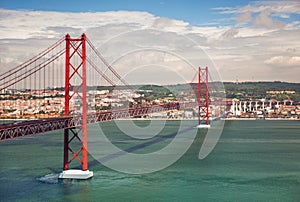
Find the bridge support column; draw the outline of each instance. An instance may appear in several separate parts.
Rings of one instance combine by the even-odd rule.
[[[87,116],[86,85],[86,37],[84,33],[80,38],[70,38],[70,34],[66,34],[66,63],[65,69],[66,73],[65,78],[65,107],[64,116],[70,116],[72,111],[72,115],[77,117],[79,123],[74,125],[70,123],[69,128],[64,130],[64,153],[63,172],[59,175],[59,179],[60,178],[83,179],[87,179],[93,176],[93,172],[88,170],[88,158],[87,135]],[[73,108],[70,111],[70,100],[76,98],[81,100],[82,105],[80,109]],[[69,169],[69,164],[76,159],[81,165],[81,170],[77,170]],[[78,144],[71,145],[75,140],[80,142],[79,148],[74,149]]]
[[[208,78],[208,67],[203,68],[199,67],[198,70],[198,106],[198,128],[208,128],[210,127],[209,120],[209,105]],[[204,98],[200,97],[204,94]],[[202,121],[206,122],[204,123],[206,124],[202,124]],[[204,87],[202,90],[202,86],[204,86]],[[206,92],[201,92],[204,90]]]

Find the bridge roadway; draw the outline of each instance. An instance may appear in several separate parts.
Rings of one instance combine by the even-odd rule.
[[[8,140],[13,139],[20,137],[28,136],[52,131],[78,127],[82,124],[82,116],[69,116],[67,117],[62,117],[42,119],[25,121],[8,125],[0,125],[0,141]],[[87,115],[87,120],[88,124],[113,120],[117,119],[126,118],[137,116],[141,116],[153,113],[166,111],[180,109],[192,108],[198,106],[198,102],[185,102],[181,103],[172,103],[160,105],[154,105],[149,107],[131,108],[93,113]]]

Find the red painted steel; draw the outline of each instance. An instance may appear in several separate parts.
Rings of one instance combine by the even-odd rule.
[[[66,129],[69,133],[69,129],[73,129],[82,126],[82,115],[72,116],[52,118],[37,120],[25,121],[20,123],[0,126],[0,141],[8,140],[13,139],[20,137],[29,136],[52,131]],[[122,109],[114,111],[107,111],[87,114],[87,123],[90,124],[101,122],[109,121],[122,118],[127,118],[137,116],[143,116],[151,113],[160,112],[179,109],[191,108],[199,106],[197,102],[186,102],[182,103],[174,103],[159,105],[154,105],[150,107],[130,108]],[[68,141],[73,138],[68,139]]]
[[[201,103],[200,105],[201,99],[201,69],[199,66],[198,71],[198,85],[197,83],[198,89],[198,95],[197,93],[198,101],[198,124],[199,126],[201,122],[201,118],[200,114],[201,108],[200,110],[201,106]]]
[[[44,68],[48,65],[62,56],[65,50],[62,50],[53,55],[48,54],[53,50],[60,46],[64,41],[64,39],[62,38],[54,44],[41,53],[18,66],[0,75],[0,91],[4,90],[25,79],[39,71]],[[31,65],[35,63],[37,62],[35,61],[40,61],[40,63],[36,64],[34,68],[32,69],[27,70],[26,68]],[[16,78],[15,76],[18,72],[22,72],[20,71],[24,71],[24,74]],[[41,59],[46,55],[50,56],[50,57],[45,60]]]
[[[208,80],[208,67],[206,67],[205,69],[205,73],[206,79],[205,77],[206,91],[205,103],[206,111],[206,118],[205,116],[206,120],[206,124],[209,124],[209,95]]]
[[[133,89],[132,88],[114,69],[104,58],[101,54],[95,47],[88,38],[87,41],[88,44],[94,52],[103,63],[113,74],[114,75],[115,75],[117,79],[129,89]],[[109,80],[105,75],[104,79],[105,79],[109,82],[110,82],[110,78]],[[96,71],[100,71],[99,70],[97,67],[96,69],[93,67]],[[116,85],[114,85],[111,83],[114,87]]]
[[[87,101],[86,96],[87,92],[86,85],[86,36],[84,33],[82,36],[82,80],[82,170],[87,170],[88,168],[88,154],[87,135],[88,137],[87,130]]]
[[[204,120],[207,125],[209,124],[209,85],[208,81],[209,75],[208,77],[209,72],[208,71],[208,67],[203,68],[199,67],[198,70],[197,75],[198,73],[198,85],[197,83],[198,89],[197,88],[198,92],[198,124],[200,125],[202,120]],[[204,117],[200,115],[203,113],[206,115]],[[202,89],[202,86],[204,86],[204,89]],[[203,98],[201,97],[206,96]],[[202,91],[205,90],[205,92]]]
[[[39,120],[25,121],[20,123],[0,126],[0,141],[38,134],[56,130],[64,130],[64,154],[63,169],[68,170],[71,162],[76,159],[81,165],[83,170],[88,170],[88,148],[87,141],[88,135],[87,128],[87,124],[108,121],[123,118],[146,115],[152,113],[172,110],[198,107],[199,125],[201,121],[201,112],[206,112],[205,120],[207,125],[209,123],[208,110],[209,106],[208,81],[208,68],[198,68],[198,91],[197,102],[172,103],[160,105],[154,105],[150,107],[146,107],[122,109],[111,111],[105,111],[87,114],[86,85],[86,67],[87,63],[105,80],[109,82],[112,86],[116,86],[116,83],[103,73],[99,67],[95,65],[94,61],[88,58],[86,54],[87,44],[92,49],[97,56],[114,76],[118,80],[129,89],[131,89],[130,85],[117,73],[109,63],[105,61],[103,57],[87,38],[85,34],[78,38],[71,38],[68,33],[64,39],[60,40],[50,47],[35,57],[20,65],[13,70],[0,75],[0,90],[13,85],[24,79],[36,74],[50,64],[60,57],[65,53],[65,96],[64,117],[52,118]],[[70,101],[76,96],[81,99],[82,106],[80,115],[71,115],[70,110]],[[72,141],[79,141],[81,145],[80,149],[74,150],[71,146]],[[66,41],[66,49],[57,51],[54,55],[52,51]],[[16,79],[16,72],[22,70],[25,74]],[[36,65],[31,69],[25,69],[32,64]],[[201,92],[204,85],[206,93]],[[205,95],[204,106],[202,96]],[[80,84],[74,82],[80,80]],[[45,70],[44,72],[44,80],[45,78]]]
[[[68,33],[66,36],[66,67],[65,90],[65,110],[64,115],[69,117],[70,113],[69,104],[71,99],[76,95],[81,99],[82,106],[81,111],[81,124],[77,124],[76,126],[64,129],[64,156],[63,169],[66,170],[69,168],[69,164],[75,159],[78,160],[82,167],[82,170],[88,170],[88,161],[87,138],[87,112],[86,89],[86,35],[82,34],[81,38],[71,38]],[[75,140],[79,140],[81,144],[81,148],[75,152],[73,150],[71,147],[71,142]],[[76,82],[76,80],[82,82],[78,85]],[[71,88],[73,92],[70,96],[70,88]],[[80,131],[81,133],[81,139],[80,136]]]
[[[69,102],[70,98],[69,93],[69,83],[70,77],[69,79],[70,71],[70,63],[69,65],[70,59],[70,36],[68,33],[65,38],[66,42],[66,52],[65,71],[65,101],[64,112],[64,116],[69,116]],[[64,130],[64,149],[63,170],[68,170],[69,166],[69,156],[68,151],[69,143],[69,129],[67,128],[65,129]]]

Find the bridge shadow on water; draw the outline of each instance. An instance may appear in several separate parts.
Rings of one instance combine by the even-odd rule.
[[[134,152],[156,144],[166,140],[169,139],[173,138],[178,135],[180,135],[192,130],[195,130],[195,126],[191,126],[182,130],[173,132],[166,135],[155,137],[150,140],[136,145],[123,150],[123,151],[118,152],[111,154],[108,155],[99,159],[95,159],[95,160],[89,162],[89,167],[92,167],[101,164],[100,162],[106,162],[114,159],[127,154],[129,153],[133,153]],[[80,167],[77,168],[80,169]]]

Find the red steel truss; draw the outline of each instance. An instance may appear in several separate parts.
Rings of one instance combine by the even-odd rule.
[[[69,116],[70,114],[69,103],[75,96],[81,100],[81,117],[80,122],[77,126],[71,127],[64,129],[64,155],[63,170],[69,170],[69,165],[74,159],[78,160],[82,167],[83,172],[88,169],[88,159],[87,136],[87,112],[86,89],[86,35],[84,34],[79,38],[70,38],[70,34],[66,34],[66,45],[65,82],[65,103],[64,116]],[[81,148],[76,151],[72,150],[71,143],[73,141],[79,141],[81,144]]]
[[[194,102],[172,103],[160,105],[154,105],[150,107],[145,107],[125,109],[120,109],[112,111],[98,112],[90,114],[87,113],[86,86],[86,63],[90,64],[95,71],[113,87],[117,84],[103,73],[86,54],[87,45],[95,52],[97,56],[114,76],[123,83],[126,87],[131,88],[104,59],[101,55],[87,38],[85,34],[78,38],[71,38],[68,33],[63,40],[62,38],[52,46],[37,56],[20,65],[14,69],[0,76],[0,90],[13,86],[22,80],[36,74],[64,54],[66,54],[65,63],[65,100],[64,117],[42,119],[26,121],[14,124],[0,126],[0,141],[38,134],[56,130],[64,130],[64,154],[63,169],[68,171],[70,163],[77,160],[81,165],[81,169],[84,171],[88,169],[88,165],[87,124],[108,121],[116,119],[145,115],[157,112],[172,110],[198,107],[199,123],[203,120],[209,125],[209,116],[208,111],[209,107],[208,94],[208,68],[198,68],[198,102]],[[80,113],[75,115],[71,114],[70,103],[75,99],[81,101]],[[66,48],[60,49],[56,52],[51,52],[60,46],[66,40]],[[79,149],[74,149],[74,142],[76,146],[76,140],[80,145]],[[19,76],[15,73],[23,71],[24,75]],[[36,65],[31,69],[27,69],[29,65]]]
[[[199,67],[198,70],[198,89],[197,87],[198,93],[198,124],[200,125],[202,120],[204,120],[207,125],[209,124],[209,94],[208,89],[209,91],[208,84],[208,67],[203,68]],[[203,115],[204,113],[204,117]]]
[[[71,116],[60,118],[52,118],[37,120],[26,121],[16,124],[5,125],[0,127],[0,141],[18,138],[19,137],[29,136],[56,130],[69,129],[73,129],[82,126],[82,115],[76,116]],[[183,103],[173,103],[161,105],[154,105],[150,107],[143,107],[137,108],[123,109],[115,111],[109,111],[87,114],[87,123],[90,124],[118,119],[123,118],[146,115],[152,113],[165,111],[178,109],[191,108],[198,106],[198,102],[187,102]]]

